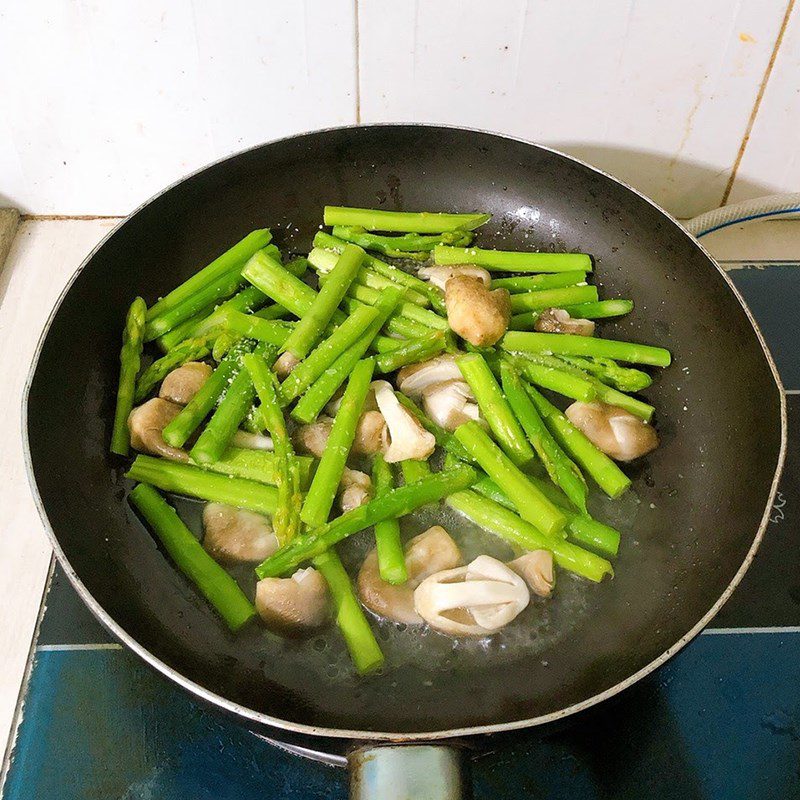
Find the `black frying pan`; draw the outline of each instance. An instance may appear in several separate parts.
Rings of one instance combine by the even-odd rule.
[[[212,165],[159,194],[120,225],[87,259],[52,314],[31,376],[27,400],[27,431],[33,480],[57,552],[78,591],[105,625],[143,658],[191,692],[240,717],[247,724],[336,737],[414,739],[458,736],[540,724],[570,714],[617,693],[665,661],[705,625],[738,583],[764,531],[783,457],[785,426],[782,393],[774,367],[757,328],[729,281],[693,238],[647,199],[599,171],[546,148],[476,131],[424,126],[379,126],[327,130],[270,143]],[[150,303],[255,227],[271,226],[281,249],[307,252],[325,203],[413,210],[491,211],[493,218],[479,233],[481,245],[520,249],[576,250],[593,254],[602,295],[634,297],[636,311],[617,322],[605,324],[604,335],[668,346],[675,364],[659,374],[646,396],[656,407],[662,447],[632,469],[639,502],[627,501],[628,521],[613,581],[579,590],[575,613],[553,611],[539,649],[471,656],[455,651],[445,666],[437,650],[432,664],[388,665],[381,675],[355,680],[334,678],[304,659],[308,645],[288,644],[257,629],[233,637],[163,555],[127,503],[123,464],[108,453],[121,326],[128,303],[139,292]]]

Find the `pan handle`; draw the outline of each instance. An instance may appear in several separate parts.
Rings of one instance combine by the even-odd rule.
[[[350,773],[350,796],[351,800],[439,800],[460,800],[467,795],[464,762],[461,752],[453,746],[412,744],[408,745],[378,745],[361,748],[351,753],[347,759]]]

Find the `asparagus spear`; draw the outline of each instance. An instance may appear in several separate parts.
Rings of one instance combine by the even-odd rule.
[[[142,298],[136,297],[127,313],[120,354],[120,370],[112,435],[110,449],[115,454],[127,456],[129,451],[129,433],[127,422],[133,406],[137,374],[140,368],[143,343],[143,333],[145,324],[146,304]]]
[[[149,309],[146,320],[150,321],[173,309],[205,287],[224,275],[233,272],[240,271],[248,259],[255,253],[268,245],[272,237],[268,228],[252,232],[206,267],[195,274],[156,303]]]
[[[500,340],[500,346],[507,351],[533,352],[572,355],[596,356],[617,359],[625,361],[663,367],[668,367],[672,359],[669,351],[663,348],[635,343],[568,334],[537,333],[510,331]]]
[[[333,227],[333,236],[348,242],[356,244],[367,250],[373,250],[391,257],[425,260],[436,245],[445,244],[457,246],[465,246],[471,244],[474,236],[470,231],[456,231],[431,235],[424,235],[416,233],[409,233],[399,236],[384,236],[366,232],[362,227],[338,225]]]
[[[378,372],[383,373],[391,372],[409,364],[424,361],[440,353],[445,349],[446,341],[445,334],[440,331],[435,331],[423,337],[410,340],[391,352],[380,354],[376,359],[376,368]]]
[[[213,332],[195,339],[188,339],[179,344],[144,370],[137,381],[134,402],[140,403],[148,396],[155,386],[163,380],[169,372],[189,361],[198,360],[206,357],[211,349],[211,345],[217,334]]]
[[[519,376],[510,364],[503,362],[501,366],[501,376],[503,391],[517,419],[520,423],[553,482],[561,488],[572,503],[584,513],[587,513],[586,505],[588,490],[582,475],[575,464],[562,451],[546,427],[529,396],[525,391]]]
[[[271,516],[275,511],[277,499],[277,489],[255,481],[232,477],[207,471],[196,466],[169,461],[144,455],[138,455],[131,466],[125,477],[137,481],[150,484],[164,491],[185,495],[203,500],[221,503]]]
[[[385,519],[401,517],[426,504],[436,502],[450,494],[466,488],[477,478],[475,470],[465,464],[443,471],[409,485],[393,489],[361,506],[346,513],[303,535],[271,556],[255,569],[259,578],[279,576],[290,572],[302,563],[322,553],[330,547],[347,537]]]
[[[357,424],[363,408],[374,370],[374,363],[370,358],[359,362],[353,370],[332,427],[326,448],[308,492],[301,511],[301,519],[311,528],[322,526],[327,521],[333,502],[355,435]]]
[[[513,315],[526,311],[539,311],[549,308],[558,308],[568,305],[597,301],[598,297],[598,292],[596,287],[592,285],[581,285],[561,288],[548,289],[533,291],[511,295],[511,308]]]
[[[548,535],[557,536],[563,530],[566,521],[563,514],[542,493],[514,464],[488,436],[477,422],[471,421],[458,427],[455,432],[455,436],[489,476],[502,487],[515,504],[520,515]]]
[[[545,549],[552,552],[555,562],[561,567],[596,582],[601,581],[605,575],[613,575],[613,568],[608,561],[560,538],[543,535],[536,527],[497,503],[472,491],[467,490],[451,494],[446,501],[449,506],[463,514],[476,524],[510,542],[527,550]]]
[[[621,316],[630,312],[633,308],[633,302],[625,299],[611,299],[594,302],[587,302],[575,305],[568,305],[563,307],[573,319],[594,319]],[[536,321],[541,311],[526,311],[512,316],[509,327],[510,330],[533,330]]]
[[[460,214],[417,212],[402,212],[360,208],[325,206],[323,219],[326,226],[356,226],[372,231],[423,233],[441,233],[451,231],[462,231],[473,230],[486,222],[492,217],[488,214]]]
[[[559,444],[593,479],[604,492],[613,498],[618,497],[630,486],[631,481],[609,457],[593,445],[590,440],[567,419],[564,415],[533,387],[529,385],[525,387],[545,423]]]
[[[385,330],[393,335],[409,338],[418,338],[430,332],[431,328],[427,326],[402,315],[400,306],[403,302],[401,298],[386,323]],[[353,314],[358,308],[373,303],[365,303],[350,297],[345,297],[341,304],[348,314]],[[383,293],[370,294],[370,300],[375,301],[375,306]],[[372,292],[367,286],[359,288]],[[387,348],[381,348],[382,352]]]
[[[583,271],[572,271],[568,272],[509,277],[501,278],[492,278],[491,288],[505,288],[513,294],[570,287],[582,284],[586,281],[587,273]]]
[[[317,347],[302,361],[296,366],[281,384],[280,391],[282,402],[286,405],[303,393],[329,367],[350,347],[356,343],[365,331],[380,314],[377,308],[362,306]]]
[[[449,330],[447,320],[432,311],[404,301],[399,304],[399,314],[406,318],[417,322],[426,327],[445,331]],[[368,305],[375,305],[380,297],[380,292],[360,284],[353,284],[348,291],[348,295],[359,301]],[[326,277],[321,275],[321,280],[324,284]]]
[[[623,392],[636,392],[645,389],[651,385],[653,379],[646,372],[633,368],[623,367],[611,359],[606,358],[571,356],[560,356],[561,360],[592,375],[604,383]]]
[[[223,329],[218,334],[213,342],[212,353],[212,359],[218,363],[222,361],[227,354],[238,344],[243,341],[242,335],[235,332]]]
[[[466,248],[438,246],[434,248],[434,260],[436,264],[448,265],[455,264],[471,264],[480,266],[490,271],[538,272],[572,272],[577,271],[592,272],[591,258],[585,254],[519,252],[484,249],[473,247]]]
[[[464,378],[470,386],[482,413],[503,450],[516,466],[521,466],[533,459],[534,454],[519,424],[505,399],[495,378],[485,359],[476,352],[456,358],[456,362]]]
[[[380,575],[383,580],[391,584],[404,584],[407,580],[407,573],[404,552],[400,536],[399,521],[393,517],[376,523],[374,529],[378,562]],[[382,454],[378,453],[374,458],[372,470],[373,487],[376,499],[383,496],[394,487],[391,469],[384,459]]]
[[[210,464],[202,465],[204,469],[234,477],[243,478],[274,486],[278,486],[278,459],[275,453],[263,450],[256,450],[231,446],[227,448],[219,460]],[[309,457],[296,455],[292,457],[296,463],[300,489],[305,489],[309,484],[313,469],[314,460]]]
[[[291,413],[292,417],[299,422],[307,424],[313,421],[351,373],[358,362],[366,353],[381,328],[400,300],[403,291],[399,286],[385,291],[374,308],[377,313],[376,317],[364,331],[360,338],[335,360],[314,382],[300,399]]]
[[[297,328],[293,323],[277,320],[269,320],[229,309],[220,314],[222,325],[227,329],[241,335],[255,339],[267,344],[278,346],[284,345]]]
[[[361,674],[372,672],[382,667],[384,657],[376,640],[353,589],[352,583],[333,547],[314,559],[313,564],[321,572],[327,583],[334,606],[337,625],[342,633],[357,671]]]
[[[183,523],[173,508],[149,485],[140,482],[129,495],[132,502],[149,524],[180,571],[189,578],[217,611],[231,630],[235,632],[255,616],[255,609],[235,581],[203,548],[199,541]]]

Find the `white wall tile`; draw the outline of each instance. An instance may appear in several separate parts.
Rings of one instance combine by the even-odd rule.
[[[492,129],[553,145],[573,153],[629,181],[680,216],[691,216],[719,204],[785,9],[785,0],[703,0],[675,0],[669,4],[629,1],[559,3],[546,0],[503,0],[488,4],[479,0],[442,0],[400,3],[389,0],[359,0],[361,117],[363,121],[430,121]]]
[[[748,141],[736,177],[730,197],[730,203],[771,193],[800,191],[800,6],[795,6],[790,17]]]
[[[232,4],[206,0],[140,0],[136,3],[101,3],[90,0],[35,0],[5,4],[0,14],[0,91],[3,119],[0,123],[0,198],[32,213],[87,214],[124,214],[166,184],[209,161],[253,144],[301,130],[356,121],[354,0],[309,0],[289,3],[240,0]]]

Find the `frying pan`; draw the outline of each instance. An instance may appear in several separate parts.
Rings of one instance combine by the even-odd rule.
[[[695,239],[655,204],[606,174],[546,147],[476,131],[416,124],[331,129],[275,141],[222,160],[177,183],[136,210],[89,255],[58,302],[42,337],[26,390],[26,426],[32,484],[59,560],[84,601],[114,635],[156,669],[198,697],[271,735],[404,743],[472,737],[551,722],[609,698],[659,666],[701,630],[737,586],[763,534],[783,461],[785,442],[784,400],[777,373],[760,333],[731,283]],[[635,312],[604,327],[604,335],[666,346],[674,353],[674,365],[659,374],[644,395],[656,408],[662,447],[630,469],[635,487],[625,502],[624,536],[613,581],[591,586],[564,576],[558,593],[576,600],[570,608],[534,608],[545,621],[533,643],[491,645],[482,658],[460,648],[402,664],[389,664],[381,674],[359,679],[331,674],[309,644],[288,643],[256,628],[234,637],[164,556],[126,501],[125,465],[108,453],[122,324],[127,306],[138,293],[151,303],[255,227],[270,227],[284,251],[307,252],[325,204],[416,210],[490,211],[494,217],[479,233],[482,246],[592,253],[601,294],[635,298]],[[366,793],[393,771],[457,784],[447,749],[395,747],[362,753],[356,791]]]

